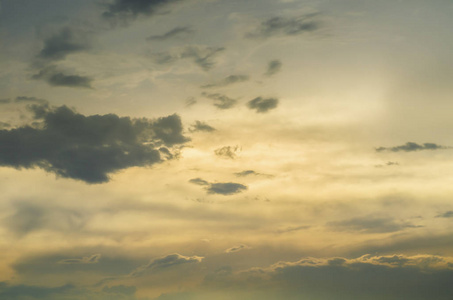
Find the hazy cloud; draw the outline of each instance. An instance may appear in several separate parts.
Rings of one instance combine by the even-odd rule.
[[[213,68],[215,64],[215,57],[221,52],[226,49],[222,47],[215,47],[195,45],[190,45],[182,48],[174,49],[170,51],[151,54],[151,57],[155,63],[163,65],[173,63],[181,59],[188,59],[190,60],[204,70],[207,71]]]
[[[200,87],[203,88],[212,88],[228,86],[229,85],[246,81],[247,81],[251,78],[247,75],[229,75],[222,80],[215,83],[207,84]]]
[[[268,63],[267,69],[265,73],[266,76],[271,76],[277,73],[281,70],[282,66],[282,65],[281,61],[277,60],[273,60]]]
[[[431,150],[448,149],[449,147],[439,145],[432,143],[425,143],[422,145],[412,142],[408,142],[404,145],[403,145],[392,147],[382,147],[376,148],[377,153],[378,152],[388,151],[395,152],[401,152],[399,151],[408,152],[424,150]]]
[[[237,154],[241,149],[239,146],[225,146],[214,150],[215,155],[226,158],[234,159],[235,158]]]
[[[237,104],[237,100],[229,97],[225,95],[217,93],[210,94],[205,92],[201,94],[203,95],[203,96],[214,101],[213,105],[218,108],[221,109],[228,109],[233,107]]]
[[[11,124],[6,122],[1,122],[0,120],[0,129],[7,128],[11,127]]]
[[[243,244],[229,248],[224,251],[227,253],[231,253],[236,252],[247,249],[250,249],[250,247],[246,245]]]
[[[268,38],[274,36],[294,36],[306,33],[317,31],[320,27],[320,22],[316,19],[319,14],[316,13],[312,14],[308,14],[297,17],[291,17],[287,18],[283,17],[274,17],[264,21],[254,30],[246,34],[246,38],[257,39],[263,39]]]
[[[100,254],[95,254],[87,257],[77,258],[73,258],[61,260],[57,263],[64,264],[91,264],[98,263],[101,256]]]
[[[176,254],[171,254],[161,258],[152,261],[145,265],[139,267],[131,272],[130,276],[134,277],[142,275],[148,272],[152,272],[154,270],[165,269],[170,267],[174,267],[179,265],[191,263],[200,263],[205,257],[193,256],[185,256],[175,253]]]
[[[0,99],[0,106],[2,104],[6,104],[11,102],[11,99],[7,98],[4,98]]]
[[[183,35],[191,34],[195,31],[190,28],[191,27],[185,26],[187,27],[176,27],[173,29],[161,35],[153,35],[147,38],[147,40],[156,41],[162,41],[166,40]]]
[[[453,211],[448,211],[444,213],[437,216],[435,217],[446,218],[453,218]]]
[[[47,103],[47,100],[39,98],[33,97],[21,96],[19,96],[15,98],[15,102],[28,102],[43,103]]]
[[[275,98],[267,98],[257,97],[247,103],[248,108],[255,110],[256,110],[257,113],[265,113],[268,111],[276,108],[279,102],[279,100]]]
[[[304,225],[303,225],[301,226],[289,227],[282,229],[276,231],[276,232],[282,234],[280,233],[285,233],[297,231],[302,230],[308,229],[312,226]]]
[[[354,218],[346,220],[340,221],[331,222],[327,224],[330,227],[335,230],[342,231],[356,231],[364,233],[381,233],[394,232],[402,230],[406,228],[410,228],[419,227],[409,223],[403,222],[398,222],[391,218],[379,218],[368,217],[364,218]]]
[[[209,185],[209,181],[208,183],[207,181],[200,178],[193,178],[195,179],[190,179],[189,182],[194,184],[201,185]]]
[[[194,124],[193,123],[189,129],[189,131],[194,132],[200,131],[209,132],[215,131],[216,129],[206,123],[197,120]]]
[[[173,115],[155,120],[141,119],[131,119],[127,117],[119,117],[115,114],[86,116],[77,113],[65,106],[53,108],[40,105],[31,105],[36,117],[43,125],[39,128],[26,126],[9,130],[0,130],[0,165],[5,166],[30,168],[38,167],[62,177],[77,179],[90,183],[108,182],[110,173],[130,167],[151,165],[163,161],[158,149],[162,146],[171,147],[178,144],[182,144],[189,140],[182,134],[183,128],[179,116]]]
[[[67,55],[87,50],[89,47],[87,41],[78,33],[74,32],[74,30],[68,27],[65,27],[58,33],[50,37],[44,41],[44,46],[40,53],[39,53],[38,57],[43,59],[56,61],[64,59]]]
[[[260,173],[258,173],[252,170],[246,170],[241,172],[235,173],[234,174],[239,177],[244,177],[250,175],[260,175]]]
[[[185,104],[186,107],[190,107],[196,104],[197,102],[197,100],[193,97],[188,97],[190,98],[186,99]]]

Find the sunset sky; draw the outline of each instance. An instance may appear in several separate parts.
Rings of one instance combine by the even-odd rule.
[[[453,1],[447,0],[73,0],[0,0],[0,299],[92,300],[396,300],[452,300],[453,294]]]

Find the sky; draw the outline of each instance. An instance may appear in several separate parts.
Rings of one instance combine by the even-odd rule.
[[[0,299],[92,300],[256,300],[293,299],[304,300],[453,299],[453,144],[451,140],[453,100],[453,34],[453,3],[449,0],[383,0],[0,0]]]

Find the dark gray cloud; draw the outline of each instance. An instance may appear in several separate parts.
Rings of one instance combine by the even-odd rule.
[[[441,214],[436,216],[436,217],[441,218],[453,218],[453,211],[448,211],[446,212]]]
[[[239,151],[241,151],[241,148],[238,146],[225,146],[214,150],[215,155],[226,158],[234,159]]]
[[[273,60],[268,63],[267,69],[265,73],[266,76],[271,76],[277,73],[281,70],[282,66],[282,65],[281,61],[277,60]]]
[[[246,34],[246,38],[257,39],[264,39],[275,36],[293,36],[300,35],[306,33],[311,33],[319,30],[320,26],[320,22],[317,18],[320,14],[315,13],[311,14],[308,14],[296,17],[274,17],[264,21],[254,30]]]
[[[21,96],[19,96],[15,98],[15,102],[28,102],[43,103],[47,103],[47,100],[35,97]]]
[[[376,148],[377,153],[378,152],[388,151],[395,152],[401,152],[399,151],[408,152],[426,150],[434,150],[447,149],[451,147],[442,146],[434,143],[425,143],[421,145],[413,142],[408,142],[404,145],[403,145],[392,147],[382,147]]]
[[[246,245],[242,244],[241,245],[235,246],[234,246],[225,250],[226,253],[232,253],[242,251],[240,250],[250,249],[250,247]]]
[[[237,104],[237,100],[229,97],[225,95],[217,93],[212,93],[212,94],[203,92],[205,93],[202,93],[203,96],[214,101],[213,105],[218,108],[223,110],[225,109],[229,109],[233,107]]]
[[[201,88],[211,88],[224,87],[233,84],[247,81],[251,78],[247,75],[230,75],[219,81],[214,83],[208,84],[201,86]]]
[[[80,33],[76,33],[72,28],[66,27],[61,29],[58,33],[50,37],[44,41],[44,46],[38,56],[40,58],[47,60],[55,61],[64,59],[67,55],[87,50],[89,46],[85,38],[80,35]]]
[[[207,190],[208,193],[211,194],[230,195],[239,193],[243,191],[247,190],[247,186],[237,183],[229,182],[227,183],[211,183]]]
[[[191,263],[200,263],[205,257],[193,256],[185,256],[175,253],[176,254],[171,254],[161,258],[156,259],[152,261],[145,265],[139,267],[131,272],[130,276],[134,277],[138,276],[143,275],[154,270],[165,269],[170,267],[174,267],[179,265]]]
[[[247,103],[247,107],[250,109],[256,110],[257,113],[265,113],[269,111],[270,110],[274,109],[278,106],[279,100],[275,98],[267,98],[257,97]]]
[[[193,123],[189,129],[189,131],[194,132],[201,131],[208,132],[212,132],[216,130],[216,129],[204,122],[198,121],[197,119],[194,124]]]
[[[194,32],[194,30],[187,26],[183,27],[177,27],[161,35],[153,35],[147,38],[147,40],[154,41],[163,41],[184,35],[190,34]]]
[[[399,222],[391,218],[384,218],[367,217],[363,218],[354,218],[346,220],[340,221],[331,222],[327,224],[331,228],[338,231],[355,231],[365,233],[384,233],[400,231],[406,228],[410,228],[421,227],[409,223],[403,222]]]
[[[110,174],[119,170],[135,166],[148,166],[165,160],[160,153],[168,152],[166,147],[171,147],[185,143],[190,140],[183,135],[182,123],[179,116],[173,115],[155,120],[144,119],[131,119],[127,117],[120,117],[114,114],[86,116],[79,114],[65,106],[53,108],[46,105],[30,105],[31,109],[34,113],[37,120],[42,122],[42,126],[38,127],[26,126],[9,130],[0,130],[0,165],[18,168],[31,168],[38,167],[62,177],[77,179],[90,183],[98,183],[107,182]]]
[[[57,70],[55,66],[49,66],[42,69],[36,74],[32,75],[32,79],[41,80],[45,80],[49,84],[53,86],[58,86],[78,88],[92,88],[91,84],[93,80],[91,77],[76,75],[67,75],[62,72]]]
[[[6,104],[11,102],[11,99],[7,98],[4,98],[0,99],[0,106],[2,104]]]
[[[72,258],[60,260],[58,263],[63,264],[91,264],[98,263],[101,256],[100,254],[95,254],[90,256],[79,258]]]
[[[148,17],[156,13],[161,9],[164,8],[173,3],[179,2],[181,0],[115,0],[107,6],[107,10],[103,13],[103,17],[110,20],[115,19],[121,19],[134,18],[140,15],[146,16]]]
[[[237,183],[227,182],[229,183],[211,183],[207,181],[200,178],[196,178],[189,180],[190,183],[198,185],[205,186],[206,191],[210,194],[232,195],[247,190],[247,186]]]
[[[222,47],[215,47],[195,45],[189,45],[182,48],[176,49],[170,51],[151,54],[151,57],[155,63],[162,65],[173,63],[181,59],[188,59],[197,65],[205,71],[209,71],[211,69],[215,66],[215,59],[218,54],[226,49]]]

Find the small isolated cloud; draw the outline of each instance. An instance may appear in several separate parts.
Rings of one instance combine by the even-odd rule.
[[[33,97],[21,96],[19,96],[15,98],[15,102],[21,102],[42,103],[46,103],[48,102],[44,99]]]
[[[175,253],[176,254],[171,254],[161,258],[156,259],[152,261],[145,265],[139,267],[131,272],[130,276],[135,277],[149,273],[159,270],[166,269],[171,267],[175,267],[180,265],[192,263],[200,263],[205,257],[193,256],[185,256]]]
[[[247,190],[247,186],[237,183],[227,182],[229,183],[211,183],[207,190],[208,193],[211,194],[230,195],[239,193],[243,191]]]
[[[239,177],[243,177],[251,175],[260,175],[260,173],[258,173],[253,170],[246,170],[241,172],[235,173],[234,174]]]
[[[226,253],[230,253],[237,252],[242,251],[240,250],[250,249],[250,247],[246,245],[242,244],[241,245],[235,246],[232,247],[225,250]]]
[[[88,43],[84,36],[79,33],[77,33],[72,29],[68,27],[65,27],[56,34],[44,40],[44,45],[37,58],[45,59],[46,60],[55,61],[64,59],[67,55],[87,50],[89,47]]]
[[[265,39],[276,36],[293,36],[300,35],[306,33],[311,33],[317,31],[320,27],[320,23],[317,19],[319,14],[314,13],[312,14],[308,14],[296,17],[275,17],[268,19],[264,21],[254,30],[246,34],[246,37],[252,39]]]
[[[186,99],[185,104],[186,107],[190,107],[196,104],[197,102],[197,101],[194,97],[190,97]]]
[[[277,60],[273,60],[269,62],[267,66],[267,69],[264,75],[267,76],[271,76],[277,73],[281,70],[282,66],[282,65],[281,61]]]
[[[303,230],[308,229],[312,226],[305,225],[301,225],[303,226],[299,226],[289,227],[277,230],[276,233],[280,233],[279,234],[291,232]]]
[[[241,151],[241,148],[238,146],[225,146],[214,150],[215,155],[219,156],[220,157],[234,159],[237,155],[237,153]]]
[[[207,181],[200,178],[196,178],[189,180],[190,183],[202,186],[205,186],[206,191],[210,194],[230,195],[239,193],[243,191],[247,190],[247,186],[237,183],[227,182],[229,183],[211,183]]]
[[[425,143],[421,145],[413,142],[407,142],[406,144],[398,146],[392,147],[382,147],[376,148],[376,151],[379,152],[387,151],[394,152],[398,152],[402,151],[405,152],[409,152],[425,150],[434,150],[449,149],[450,147],[443,146],[433,143]]]
[[[201,88],[212,88],[223,87],[231,85],[237,83],[248,81],[251,78],[247,75],[230,75],[219,81],[214,83],[208,84],[201,86]]]
[[[151,54],[151,58],[153,59],[154,63],[162,65],[173,63],[177,61],[182,59],[186,59],[190,60],[201,68],[205,71],[208,71],[214,67],[216,62],[215,61],[216,56],[221,52],[226,49],[222,47],[215,47],[196,45],[189,45],[182,48],[179,48],[164,52],[157,53]]]
[[[98,263],[101,256],[100,254],[95,254],[87,257],[77,258],[73,258],[61,260],[57,263],[62,264],[91,264]]]
[[[176,27],[173,29],[161,35],[153,35],[147,38],[147,40],[154,41],[163,41],[177,37],[190,34],[194,32],[190,27],[186,26],[187,27]]]
[[[257,113],[265,113],[269,111],[270,110],[274,109],[278,106],[279,100],[275,98],[266,98],[258,97],[246,103],[249,109],[256,110]]]
[[[224,109],[229,109],[233,107],[237,104],[237,100],[229,97],[225,95],[217,93],[209,94],[211,93],[204,93],[206,92],[202,93],[203,96],[214,101],[213,105],[219,109],[226,110]]]
[[[131,119],[127,117],[120,117],[114,114],[85,116],[74,111],[65,106],[57,107],[50,107],[46,105],[31,105],[30,109],[34,112],[36,119],[43,124],[38,128],[28,126],[7,130],[0,130],[0,166],[8,166],[18,168],[33,168],[37,167],[62,177],[76,179],[91,183],[100,183],[109,181],[109,175],[119,170],[135,166],[148,166],[165,160],[160,154],[165,147],[172,147],[187,142],[189,139],[182,135],[183,129],[181,119],[176,114],[154,120],[144,119]]]
[[[32,75],[32,79],[41,80],[45,81],[52,86],[57,86],[77,88],[92,88],[91,84],[93,80],[91,77],[76,75],[69,75],[65,74],[61,71],[58,71],[55,66],[49,66],[42,69],[36,74]]]
[[[206,123],[196,120],[194,124],[193,123],[189,129],[189,131],[194,132],[202,131],[207,132],[212,132],[216,130],[216,129]]]
[[[388,162],[384,165],[380,164],[374,166],[378,168],[393,166],[399,166],[399,163],[398,162],[394,162],[390,161]]]
[[[448,211],[446,212],[436,216],[438,218],[453,218],[453,211]]]
[[[192,178],[194,179],[190,179],[189,182],[193,184],[200,185],[210,185],[210,183],[205,180],[204,180],[200,178]]]
[[[406,228],[412,228],[421,227],[409,223],[403,222],[399,222],[391,218],[381,218],[367,217],[365,218],[354,218],[346,220],[340,221],[330,222],[326,224],[334,230],[339,231],[355,231],[363,233],[384,233],[395,232],[400,231]]]

